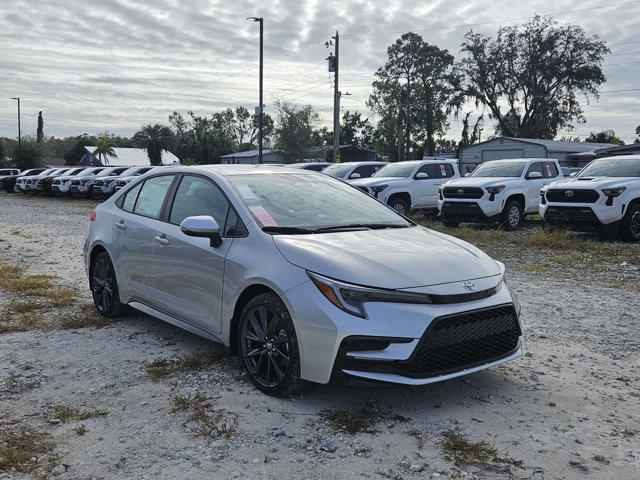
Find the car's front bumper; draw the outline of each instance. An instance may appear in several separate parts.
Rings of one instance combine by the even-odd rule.
[[[459,200],[446,199],[438,201],[438,208],[443,219],[447,221],[455,222],[482,223],[495,223],[499,221],[502,210],[501,206],[503,202],[499,201],[485,202],[480,202],[476,200]]]
[[[489,297],[465,303],[420,305],[391,303],[370,303],[366,305],[367,318],[363,319],[340,310],[326,299],[312,282],[306,282],[286,292],[287,299],[297,332],[301,365],[301,374],[304,379],[325,384],[334,376],[344,376],[409,385],[427,384],[481,370],[510,360],[520,355],[520,324],[513,295],[505,284],[497,293]],[[428,365],[430,352],[442,351],[442,345],[432,348],[428,342],[435,338],[429,329],[431,325],[442,325],[443,320],[472,312],[490,310],[496,308],[513,309],[513,328],[517,329],[515,340],[497,354],[472,359],[471,363],[453,361],[446,365]],[[475,333],[465,340],[468,346],[480,345],[485,340],[482,331],[478,330],[476,339]],[[351,341],[354,337],[363,342],[357,349]],[[464,346],[451,342],[451,351]],[[415,363],[420,357],[420,365]]]
[[[580,231],[587,231],[596,230],[606,226],[611,226],[616,224],[624,215],[626,205],[622,202],[614,202],[609,207],[602,202],[596,203],[571,203],[547,202],[539,205],[539,212],[544,221],[550,225]]]

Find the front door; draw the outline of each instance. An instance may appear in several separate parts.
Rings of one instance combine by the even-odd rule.
[[[537,212],[540,195],[540,189],[544,186],[545,182],[542,162],[535,162],[530,164],[525,176],[525,187],[527,204],[525,210],[529,212],[533,211]],[[530,174],[534,172],[540,173],[540,178],[530,178]]]
[[[230,206],[226,198],[211,179],[194,175],[184,175],[180,181],[167,217],[167,221],[159,224],[154,236],[154,273],[158,304],[162,310],[186,322],[197,326],[209,332],[218,333],[222,330],[221,313],[225,258],[234,238],[225,238],[224,231],[226,219]],[[206,215],[213,217],[220,227],[223,238],[221,246],[211,247],[209,238],[201,238],[184,235],[179,226],[186,217]]]
[[[431,163],[422,165],[416,172],[414,175],[414,200],[413,208],[433,208],[437,207],[437,201],[438,187],[437,183],[441,183],[441,179],[438,179],[436,165]],[[427,178],[416,179],[416,176],[421,173],[428,174]]]

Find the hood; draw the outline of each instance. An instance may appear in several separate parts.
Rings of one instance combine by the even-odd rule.
[[[594,189],[611,188],[628,184],[630,179],[627,177],[587,177],[584,179],[574,178],[562,180],[551,184],[549,188],[568,189],[583,189],[581,188]],[[636,179],[640,184],[640,177]]]
[[[450,187],[488,187],[502,185],[516,184],[521,182],[521,177],[468,177],[464,178],[460,178],[446,182],[443,186]]]
[[[59,180],[64,181],[79,178],[76,174],[76,176],[62,175],[63,176],[58,176],[54,177],[55,180]]]
[[[122,181],[129,182],[134,179],[138,178],[140,176],[128,176],[126,177],[115,177],[114,179],[117,181]]]
[[[388,184],[393,182],[404,181],[408,180],[408,178],[402,177],[368,177],[370,178],[365,178],[353,180],[350,180],[349,183],[355,186],[375,186],[384,184]]]
[[[374,287],[392,289],[415,288],[476,279],[499,275],[501,271],[500,265],[479,249],[463,241],[419,226],[406,228],[303,235],[274,235],[273,239],[280,252],[290,263],[313,272],[350,283]]]

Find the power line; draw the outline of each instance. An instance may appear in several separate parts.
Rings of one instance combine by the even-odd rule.
[[[425,32],[443,30],[474,27],[479,26],[520,21],[536,18],[534,16],[526,16],[528,17],[523,17],[467,24],[452,25],[439,27],[435,27],[424,29],[413,29],[412,32]],[[548,14],[546,16],[552,17],[556,16],[590,11],[632,4],[640,3],[640,0],[614,3],[581,9],[559,12]],[[345,34],[342,36],[351,38],[354,37],[373,36],[396,35],[406,33],[406,29],[405,31],[383,32],[367,32],[352,34]]]

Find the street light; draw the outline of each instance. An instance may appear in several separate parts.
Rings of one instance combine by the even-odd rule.
[[[260,51],[259,74],[259,105],[258,109],[259,121],[258,156],[258,163],[263,164],[263,17],[247,17],[247,19],[255,22],[259,22],[260,34]]]
[[[18,158],[20,158],[21,150],[21,123],[20,102],[20,98],[18,97],[12,97],[9,99],[17,100],[18,123]]]

